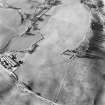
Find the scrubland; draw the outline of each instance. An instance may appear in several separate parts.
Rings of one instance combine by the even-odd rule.
[[[38,93],[43,97],[47,99],[58,103],[62,105],[95,105],[94,100],[96,95],[102,88],[104,84],[104,80],[102,76],[104,70],[100,68],[104,65],[104,61],[102,61],[102,65],[96,67],[96,62],[98,66],[97,61],[92,60],[85,58],[75,58],[74,60],[70,60],[69,57],[66,57],[61,53],[67,49],[71,50],[77,48],[81,43],[83,41],[91,36],[90,27],[91,14],[88,9],[81,4],[79,0],[62,0],[63,4],[53,8],[48,12],[51,16],[46,19],[41,23],[38,24],[41,28],[41,32],[44,37],[44,39],[38,43],[39,47],[32,54],[19,52],[20,56],[25,60],[23,65],[19,68],[20,69],[16,72],[20,80],[27,84],[32,83],[32,91]],[[2,55],[5,52],[14,51],[18,51],[26,49],[35,42],[38,34],[32,32],[37,36],[21,36],[21,32],[23,34],[30,24],[30,21],[25,24],[19,24],[21,20],[18,13],[14,10],[10,9],[0,9],[0,16],[1,20],[0,31],[0,51]],[[45,105],[49,104],[43,101],[41,101],[36,97],[31,94],[25,93],[20,90],[21,89],[16,88],[15,84],[10,82],[10,83],[15,85],[7,92],[1,96],[1,105]],[[29,9],[32,4],[28,4],[32,1],[21,0],[21,2],[17,1],[15,2],[12,0],[10,4],[21,8],[29,14],[34,11]],[[101,69],[102,71],[100,74],[99,70]],[[0,84],[2,81],[0,79]],[[103,103],[99,105],[104,105]]]

